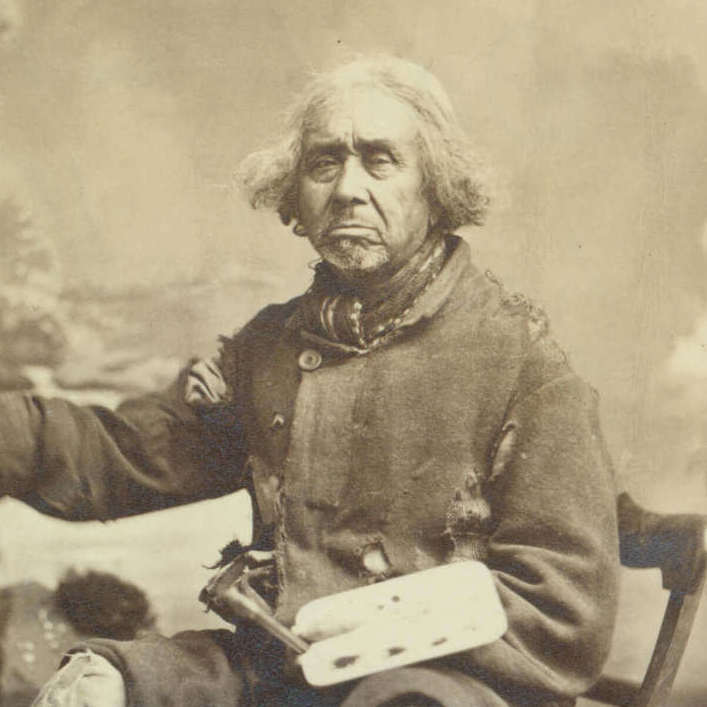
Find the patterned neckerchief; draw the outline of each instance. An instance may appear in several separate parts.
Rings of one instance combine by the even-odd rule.
[[[437,277],[447,259],[448,251],[445,238],[436,235],[428,238],[404,266],[383,283],[360,292],[340,280],[329,265],[320,261],[315,270],[315,278],[303,301],[303,312],[306,330],[329,341],[354,347],[361,350],[367,350],[397,327],[418,299]]]

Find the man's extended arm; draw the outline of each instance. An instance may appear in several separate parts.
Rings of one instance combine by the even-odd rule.
[[[72,520],[110,519],[168,507],[195,500],[223,495],[240,487],[245,455],[242,432],[229,404],[210,400],[200,401],[191,389],[193,366],[181,372],[175,383],[165,393],[148,395],[123,403],[116,412],[100,407],[80,407],[63,400],[8,393],[0,395],[0,493],[13,495],[45,513]]]

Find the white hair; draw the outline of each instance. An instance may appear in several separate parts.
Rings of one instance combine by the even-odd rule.
[[[482,223],[488,201],[482,188],[478,161],[457,121],[452,105],[442,85],[432,74],[417,64],[387,55],[358,58],[329,72],[314,75],[287,112],[284,136],[270,147],[250,154],[240,165],[237,176],[253,208],[271,208],[277,211],[284,225],[297,218],[297,178],[304,134],[311,128],[341,90],[361,86],[374,86],[385,90],[411,107],[419,118],[419,143],[424,182],[424,192],[441,228],[453,230],[463,225]]]

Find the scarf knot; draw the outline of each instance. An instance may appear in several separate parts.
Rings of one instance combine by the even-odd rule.
[[[305,296],[303,307],[306,330],[329,341],[366,351],[373,347],[400,325],[419,298],[426,291],[442,269],[448,256],[446,238],[426,238],[424,243],[405,265],[384,282],[359,291],[343,281],[325,261],[317,264],[313,283]]]

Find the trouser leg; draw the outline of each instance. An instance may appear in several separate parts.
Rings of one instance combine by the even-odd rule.
[[[93,639],[76,647],[67,664],[48,682],[36,704],[42,707],[47,706],[80,705],[84,707],[144,707],[150,705],[169,705],[173,707],[243,707],[250,704],[247,681],[241,669],[241,662],[234,633],[225,631],[192,631],[180,633],[171,638],[154,635],[131,641],[116,641],[108,639]],[[119,695],[121,685],[124,701],[108,701],[97,696],[106,692],[106,686],[110,687],[111,695]]]
[[[420,667],[407,667],[375,674],[363,679],[343,702],[341,707],[510,707],[508,703],[489,687],[476,679],[454,670]]]
[[[73,658],[43,689],[43,701],[37,702],[37,707],[147,707],[153,705],[168,705],[172,707],[284,707],[338,707],[350,689],[348,685],[315,690],[305,683],[298,669],[286,668],[284,647],[261,631],[244,626],[236,633],[229,631],[187,631],[170,638],[154,635],[131,641],[115,641],[108,639],[93,639],[74,648]],[[117,695],[121,699],[109,700],[109,695]]]
[[[146,707],[152,705],[169,705],[173,707],[275,707],[292,705],[314,707],[508,707],[508,703],[486,685],[458,671],[423,667],[408,667],[376,674],[363,679],[354,687],[348,684],[316,689],[307,685],[298,672],[286,669],[284,651],[281,645],[260,632],[245,629],[235,634],[230,631],[187,631],[170,638],[155,635],[132,641],[94,639],[76,648],[107,662],[109,670],[97,670],[86,657],[69,664],[63,674],[55,675],[53,688],[46,687],[37,707],[58,707],[80,705],[84,707]],[[90,696],[83,700],[70,701],[71,694]]]

